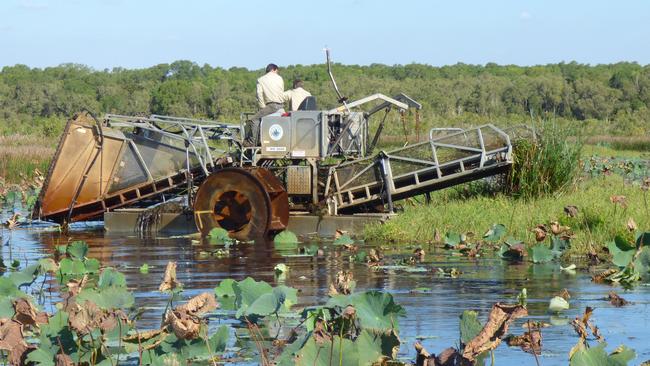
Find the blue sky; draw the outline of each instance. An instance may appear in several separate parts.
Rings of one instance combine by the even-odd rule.
[[[66,62],[86,64],[97,69],[116,67],[139,68],[181,59],[223,67],[240,66],[257,69],[272,61],[280,65],[322,63],[324,46],[331,47],[334,61],[349,64],[404,64],[413,62],[437,65],[463,63],[482,64],[488,63],[529,65],[571,61],[594,64],[622,61],[650,62],[650,1],[639,0],[621,1],[560,1],[556,0],[450,1],[401,0],[397,1],[343,0],[315,1],[272,0],[260,1],[188,0],[182,1],[148,0],[0,0],[0,67],[19,63],[34,67],[54,66]]]

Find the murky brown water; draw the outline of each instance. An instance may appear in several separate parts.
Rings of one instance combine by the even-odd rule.
[[[422,266],[430,271],[411,273],[369,269],[365,264],[350,263],[344,250],[321,242],[325,255],[321,257],[296,256],[297,250],[277,251],[272,243],[242,244],[233,246],[226,257],[205,256],[205,251],[220,248],[209,244],[193,245],[189,238],[149,238],[105,236],[100,226],[80,226],[67,238],[56,232],[22,229],[3,232],[2,256],[6,259],[33,260],[52,252],[55,245],[71,240],[86,240],[90,246],[89,257],[98,258],[104,266],[114,266],[125,274],[129,285],[136,295],[136,305],[147,309],[139,323],[140,328],[157,327],[167,300],[157,289],[168,261],[178,261],[177,275],[185,290],[184,295],[190,297],[204,291],[212,291],[221,279],[230,278],[239,280],[248,276],[278,285],[273,269],[276,264],[285,263],[291,270],[283,283],[298,289],[299,307],[324,303],[327,299],[328,288],[334,274],[341,269],[352,270],[357,283],[357,290],[376,289],[390,292],[407,311],[407,317],[400,319],[401,358],[413,360],[415,356],[413,345],[418,338],[430,352],[436,353],[459,342],[458,317],[465,309],[476,309],[484,321],[491,306],[498,301],[512,302],[522,287],[527,287],[530,319],[556,324],[543,330],[543,352],[540,358],[541,365],[567,365],[569,351],[577,339],[569,321],[584,311],[585,305],[596,308],[593,319],[601,329],[610,351],[622,343],[636,350],[637,356],[632,365],[650,359],[650,310],[650,287],[640,285],[629,291],[617,288],[618,293],[634,304],[624,308],[615,308],[603,299],[612,288],[606,285],[593,284],[585,270],[573,275],[561,272],[559,264],[535,265],[530,264],[512,265],[498,259],[470,259],[451,256],[446,250],[425,247],[426,259]],[[502,344],[495,352],[496,365],[535,364],[533,356]],[[551,316],[547,311],[549,298],[566,287],[571,295],[571,309],[560,316]],[[431,270],[439,267],[460,269],[463,273],[457,278],[440,278]],[[411,253],[412,249],[385,248],[384,253],[396,258]],[[511,327],[511,332],[521,335],[523,321],[519,320]],[[431,288],[429,293],[412,293],[411,289],[420,287]],[[139,268],[144,262],[150,266],[149,274],[141,274]]]

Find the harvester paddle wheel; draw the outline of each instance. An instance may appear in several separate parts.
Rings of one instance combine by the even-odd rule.
[[[214,228],[222,228],[228,231],[231,237],[241,240],[245,240],[265,237],[272,233],[285,229],[288,223],[289,215],[288,195],[281,182],[269,170],[262,168],[245,169],[241,168],[227,168],[218,171],[207,178],[200,186],[194,201],[194,212],[197,228],[205,236]]]

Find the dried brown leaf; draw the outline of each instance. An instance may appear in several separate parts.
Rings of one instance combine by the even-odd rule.
[[[531,330],[526,332],[520,336],[510,336],[506,338],[506,342],[508,346],[515,347],[519,347],[525,352],[529,353],[533,353],[539,355],[541,354],[541,348],[542,336],[539,328],[534,328]]]
[[[18,220],[19,220],[20,214],[16,213],[15,213],[5,222],[5,226],[9,229],[11,230],[17,228],[19,225],[20,224]]]
[[[55,365],[58,366],[74,366],[74,363],[71,357],[65,354],[57,354],[55,358],[56,362]]]
[[[159,287],[159,291],[163,292],[168,291],[172,291],[177,288],[181,285],[177,280],[176,275],[176,271],[177,263],[173,261],[169,261],[166,268],[163,280]]]
[[[611,203],[616,205],[617,204],[621,206],[623,208],[627,208],[626,196],[622,195],[613,195],[611,196],[610,197],[610,201]]]
[[[577,206],[571,205],[569,205],[564,207],[564,212],[570,217],[577,217],[579,210]]]
[[[562,298],[567,301],[571,298],[570,294],[566,288],[564,288],[559,292],[554,295],[554,296],[558,296]]]
[[[435,243],[439,243],[442,242],[442,237],[438,229],[436,228],[434,231],[434,241]]]
[[[551,231],[554,235],[559,235],[569,231],[570,229],[570,227],[561,225],[556,221],[552,222],[549,224]]]
[[[532,230],[535,234],[535,238],[537,242],[541,242],[544,241],[547,235],[547,231],[545,226],[543,225],[538,225]]]
[[[646,191],[650,190],[650,177],[644,179],[641,185],[641,189],[645,191]]]
[[[165,325],[171,326],[172,330],[176,336],[180,339],[195,339],[199,337],[200,329],[200,319],[196,317],[192,316],[188,316],[182,313],[178,313],[172,310],[167,312],[165,320]]]
[[[353,277],[353,273],[350,271],[338,271],[334,279],[334,283],[330,285],[329,292],[329,296],[334,296],[340,294],[347,295],[351,293],[355,285]]]
[[[38,312],[34,305],[28,300],[24,298],[17,298],[13,303],[15,312],[14,319],[24,325],[36,326],[40,324],[46,324],[48,320],[47,314],[43,312]]]
[[[90,312],[94,312],[96,306],[90,305],[89,302],[85,302],[83,308],[80,304],[75,303],[69,306],[68,310],[69,316],[69,325],[71,329],[78,333],[82,335],[89,333],[91,330],[91,325],[92,321]]]
[[[88,279],[87,275],[84,275],[81,280],[73,279],[69,281],[66,285],[71,296],[76,296],[86,284]]]
[[[621,307],[626,305],[630,302],[621,297],[613,291],[610,291],[608,295],[607,300],[611,302],[610,303],[616,307]]]
[[[190,315],[195,316],[201,316],[206,313],[217,309],[218,305],[214,294],[212,293],[205,292],[191,299],[185,304],[178,306],[176,309],[177,312],[184,312]]]
[[[424,261],[425,255],[425,251],[421,248],[416,248],[413,253],[415,258],[418,262],[420,262]]]
[[[9,319],[0,319],[0,350],[7,351],[8,353],[8,361],[9,365],[23,365],[24,358],[27,352],[32,350],[33,348],[27,345],[24,339],[23,331],[23,327],[21,323],[15,320]]]
[[[312,333],[316,343],[321,344],[332,341],[331,340],[331,336],[328,331],[327,333],[326,326],[326,325],[324,321],[320,319],[318,319],[315,323],[313,332]]]
[[[500,343],[502,338],[506,333],[511,322],[515,319],[528,315],[526,308],[520,305],[512,305],[496,303],[492,308],[488,316],[488,320],[478,335],[466,344],[463,350],[462,356],[470,362],[474,362],[481,353],[495,349]]]
[[[619,270],[616,269],[608,269],[592,276],[592,282],[599,283],[600,283],[604,282],[606,278],[615,273]]]
[[[627,222],[627,228],[630,232],[634,232],[638,228],[636,222],[630,217]]]
[[[439,356],[429,353],[419,342],[415,342],[415,347],[417,355],[416,358],[416,366],[449,366],[468,365],[472,364],[463,360],[461,354],[454,348],[448,348],[442,351]]]
[[[356,310],[353,306],[349,305],[343,310],[342,315],[342,317],[345,319],[351,319],[355,317],[356,315]]]
[[[376,266],[380,264],[382,257],[378,250],[377,250],[373,248],[368,251],[367,258],[367,263],[371,266]]]
[[[358,250],[359,249],[358,246],[351,244],[344,244],[343,247],[347,250],[353,253],[356,253]]]
[[[592,331],[592,334],[598,338],[602,339],[598,330],[594,325],[590,323],[590,319],[593,313],[593,308],[587,306],[582,316],[576,317],[571,323],[574,329],[580,338],[578,345],[582,343],[583,345],[588,336],[588,329]]]

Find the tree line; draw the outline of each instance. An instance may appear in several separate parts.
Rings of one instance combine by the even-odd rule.
[[[364,66],[335,64],[334,70],[340,90],[352,100],[377,92],[392,95],[403,92],[422,103],[421,117],[425,125],[443,124],[447,121],[464,122],[506,121],[523,122],[531,119],[581,121],[606,126],[602,132],[624,135],[650,133],[650,66],[627,62],[594,66],[573,62],[533,66],[498,65],[491,63],[484,65],[459,64],[439,67],[417,64],[391,66],[379,64]],[[255,111],[255,84],[262,71],[236,67],[228,69],[197,64],[190,61],[178,61],[142,69],[117,68],[98,70],[79,64],[66,64],[41,69],[19,65],[4,67],[0,73],[0,133],[40,134],[46,136],[55,136],[59,134],[65,120],[78,111],[86,109],[97,114],[110,113],[134,115],[163,114],[214,119],[227,122],[237,122],[242,111]],[[295,77],[303,79],[308,90],[316,97],[321,108],[336,107],[337,102],[324,65],[293,65],[280,68],[287,89]]]

